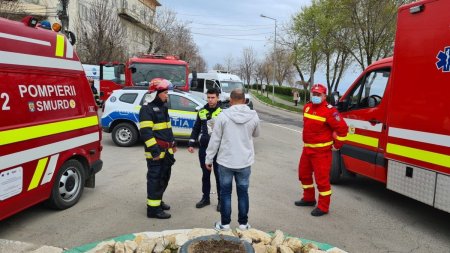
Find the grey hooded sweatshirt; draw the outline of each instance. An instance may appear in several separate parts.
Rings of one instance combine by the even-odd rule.
[[[238,104],[226,109],[216,118],[210,141],[207,149],[205,163],[208,164],[212,164],[215,156],[217,153],[217,163],[228,168],[237,169],[241,169],[250,166],[254,163],[254,152],[253,137],[259,136],[260,127],[259,124],[259,118],[255,110],[251,110],[246,104]]]

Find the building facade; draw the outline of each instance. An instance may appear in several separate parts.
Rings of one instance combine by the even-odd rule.
[[[157,7],[162,5],[156,0],[81,0],[75,1],[71,0],[68,5],[67,11],[69,23],[68,30],[72,31],[76,31],[78,22],[87,22],[96,2],[101,1],[107,2],[108,6],[111,10],[111,15],[117,16],[124,30],[126,37],[126,48],[128,56],[132,56],[147,51],[150,43],[149,35],[150,31],[159,32],[154,23],[154,18]],[[48,19],[51,23],[56,22],[61,23],[58,17],[58,13],[63,9],[60,4],[61,0],[19,0],[21,7],[21,13],[26,13],[35,16],[40,19]]]

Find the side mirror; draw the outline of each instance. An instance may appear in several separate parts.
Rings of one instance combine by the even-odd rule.
[[[76,42],[76,37],[74,33],[70,31],[67,31],[65,32],[68,40],[71,45],[74,45]]]
[[[131,72],[132,73],[136,73],[136,68],[134,64],[131,64],[129,67],[129,68]]]
[[[199,112],[198,111],[202,108],[201,106],[197,106],[195,109],[195,111]]]
[[[337,106],[339,101],[340,95],[339,97],[339,93],[340,92],[336,91],[332,93],[331,96],[330,101],[331,99],[330,103],[334,106]]]

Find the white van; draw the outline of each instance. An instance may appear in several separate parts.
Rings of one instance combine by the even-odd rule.
[[[220,92],[220,100],[225,103],[229,102],[230,93],[233,89],[240,88],[245,90],[244,84],[238,76],[225,71],[217,70],[211,70],[206,73],[196,73],[196,83],[193,77],[193,73],[189,74],[190,86],[190,91],[193,93],[197,93],[202,95],[202,96],[206,101],[206,93],[208,89],[213,88],[217,88]],[[253,104],[251,100],[251,96],[247,93],[245,94],[246,100],[246,104],[253,110]]]

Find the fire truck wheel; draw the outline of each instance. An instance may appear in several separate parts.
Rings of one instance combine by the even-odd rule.
[[[333,184],[339,184],[342,178],[341,158],[340,152],[338,151],[333,151],[332,154],[332,164],[330,172],[330,183]]]
[[[120,123],[113,128],[112,134],[112,138],[114,142],[117,146],[124,147],[129,147],[133,145],[137,142],[138,138],[138,131],[132,124],[128,123]]]
[[[83,192],[85,179],[84,168],[80,162],[76,160],[67,160],[61,167],[58,173],[53,186],[50,199],[49,198],[48,204],[53,208],[62,210],[70,207],[76,204],[80,198]]]

